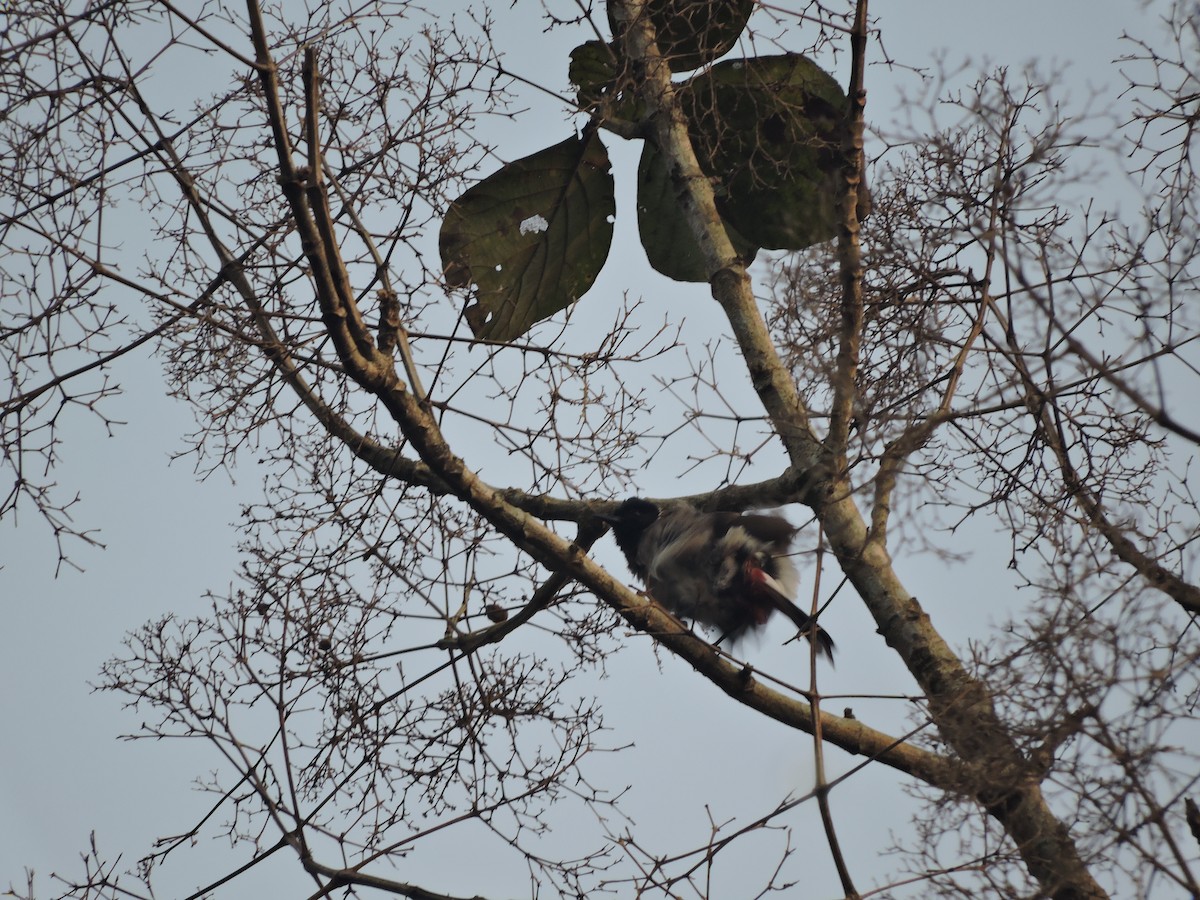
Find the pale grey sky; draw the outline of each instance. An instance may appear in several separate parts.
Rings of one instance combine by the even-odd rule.
[[[69,425],[59,480],[83,491],[77,520],[100,528],[105,551],[78,547],[71,556],[85,571],[64,568],[56,580],[54,543],[32,513],[0,526],[0,595],[5,621],[0,640],[0,887],[23,884],[23,866],[38,870],[39,897],[57,895],[47,877],[52,870],[78,875],[77,855],[94,829],[101,851],[132,864],[154,837],[188,828],[208,803],[188,782],[219,762],[201,745],[116,741],[117,734],[136,730],[140,713],[121,709],[113,696],[91,694],[88,685],[128,631],[164,613],[204,614],[206,589],[220,590],[234,579],[237,557],[233,547],[240,504],[259,495],[259,474],[247,458],[238,470],[197,483],[186,461],[167,463],[192,425],[190,411],[163,396],[158,363],[141,358],[122,361],[116,373],[127,391],[110,410],[126,422],[111,438],[90,421]],[[615,743],[636,740],[635,750],[596,764],[618,768],[612,783],[638,782],[627,806],[643,830],[668,835],[684,830],[675,847],[689,846],[706,834],[705,802],[720,816],[747,820],[768,811],[786,787],[802,793],[811,785],[811,742],[722,699],[671,658],[658,668],[646,640],[644,654],[623,654],[604,689]],[[1019,68],[1029,61],[1069,63],[1062,88],[1076,97],[1120,83],[1111,60],[1124,51],[1118,40],[1123,29],[1153,35],[1153,15],[1128,2],[990,2],[879,0],[872,11],[895,61],[923,67],[941,50],[952,62],[966,58]],[[858,837],[848,844],[851,868],[866,882],[890,831],[904,833],[910,808],[888,771],[870,766],[834,794],[835,813]],[[907,675],[882,652],[865,611],[846,603],[828,625],[839,641],[838,668],[825,676],[826,691],[877,691],[882,676],[908,685]],[[537,3],[499,4],[498,44],[510,50],[509,66],[523,75],[563,87],[571,36],[540,34]],[[626,231],[594,291],[639,293],[665,312],[678,297],[703,304],[703,289],[669,285],[647,269],[635,238]],[[453,833],[445,838],[445,856],[420,855],[403,877],[421,883],[423,865],[445,890],[499,897],[528,895],[528,877],[517,868],[494,872],[488,887],[461,864],[462,849]],[[931,560],[902,561],[901,571],[950,639],[965,640],[979,611],[962,606],[958,579]],[[162,896],[177,896],[235,866],[243,857],[207,838],[164,871]],[[496,130],[500,151],[511,159],[566,136],[571,127],[563,114],[530,97],[540,109]],[[312,888],[293,860],[281,860],[217,893],[221,898],[302,897]],[[793,842],[821,847],[808,897],[839,894],[815,813],[792,818]],[[896,83],[911,76],[877,67],[869,73],[869,122],[888,121]],[[833,750],[829,761],[834,776],[858,762]],[[619,176],[632,173],[632,155],[613,149]],[[607,539],[599,553],[624,571]],[[975,527],[962,546],[988,537]],[[714,896],[740,897],[732,883]],[[631,222],[628,194],[621,215]],[[713,752],[698,760],[697,746]]]

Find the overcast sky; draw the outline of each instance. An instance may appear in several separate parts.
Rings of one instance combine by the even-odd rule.
[[[258,473],[250,466],[197,483],[187,461],[167,465],[192,423],[190,410],[164,397],[158,363],[142,359],[124,361],[116,372],[126,392],[109,410],[125,423],[110,437],[91,421],[70,423],[58,480],[83,492],[77,520],[98,527],[105,550],[81,548],[72,557],[85,571],[64,567],[55,579],[55,543],[28,509],[19,520],[0,524],[0,596],[5,618],[0,644],[0,887],[23,884],[26,865],[39,871],[40,896],[56,895],[46,876],[52,869],[78,875],[77,855],[94,829],[101,851],[132,863],[156,836],[188,828],[207,801],[189,788],[189,779],[217,764],[200,745],[118,742],[117,735],[137,729],[138,713],[120,709],[116,698],[89,692],[103,661],[118,651],[124,633],[163,613],[202,614],[209,608],[203,592],[230,584],[236,563],[234,528],[242,502],[259,496]],[[705,799],[739,817],[764,812],[779,798],[781,784],[803,791],[811,785],[810,740],[727,703],[672,659],[659,669],[648,646],[642,655],[622,654],[622,670],[612,674],[607,718],[617,738],[637,740],[637,750],[613,759],[633,779],[653,779],[660,791],[642,793],[634,803],[640,826],[670,830],[679,815],[698,816]],[[1152,16],[1121,0],[974,2],[879,0],[872,9],[894,60],[923,67],[942,51],[951,59],[1009,65],[1068,63],[1063,87],[1076,98],[1097,90],[1113,104],[1120,79],[1111,61],[1125,50],[1118,40],[1123,30],[1154,36]],[[857,822],[851,867],[867,875],[890,830],[904,831],[908,812],[890,773],[872,766],[838,792],[834,807],[869,807],[873,815]],[[538,4],[523,0],[512,10],[500,3],[498,45],[513,52],[508,65],[531,79],[563,86],[567,36],[544,37],[536,20]],[[635,238],[627,233],[619,238],[597,290],[640,292],[665,310],[681,291],[704,291],[666,284],[646,268]],[[870,661],[856,656],[856,634],[874,638],[866,612],[847,609],[833,626],[842,652],[826,690],[877,690],[880,647],[873,641]],[[933,561],[901,562],[901,572],[950,638],[961,641],[969,631],[954,582]],[[175,896],[237,864],[221,842],[207,841],[169,870],[162,896]],[[570,128],[562,113],[528,115],[497,132],[500,150],[513,158],[563,138]],[[310,886],[291,857],[222,891],[221,897],[303,896]],[[868,121],[887,119],[902,73],[875,67],[869,76]],[[822,860],[812,897],[838,894],[815,814],[794,823],[797,841],[814,840]],[[691,747],[734,733],[712,758],[723,778],[715,789],[685,765]],[[471,893],[483,887],[459,871],[449,856],[433,885]],[[702,709],[720,705],[722,717],[675,715],[667,735],[662,727],[664,710]],[[493,896],[526,894],[528,880],[510,870]],[[857,762],[834,752],[834,775]],[[623,572],[609,545],[602,552]],[[879,798],[895,799],[894,808],[881,808]],[[616,165],[632,166],[627,153]]]

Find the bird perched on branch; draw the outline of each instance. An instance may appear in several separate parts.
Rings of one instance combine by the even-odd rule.
[[[662,509],[646,499],[630,498],[621,503],[613,513],[598,516],[609,524],[633,574],[640,579],[655,600],[674,613],[719,630],[721,640],[736,641],[750,630],[762,627],[775,609],[783,613],[812,641],[817,652],[831,658],[834,644],[830,636],[792,602],[800,579],[787,554],[796,529],[782,516],[728,512],[701,512],[683,504]]]

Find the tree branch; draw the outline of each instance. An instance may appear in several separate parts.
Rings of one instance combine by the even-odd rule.
[[[1100,501],[1083,481],[1072,462],[1059,427],[1049,414],[1054,405],[1053,392],[1044,390],[1038,386],[1022,357],[1015,349],[1009,355],[1010,361],[1021,380],[1026,407],[1038,426],[1038,431],[1053,453],[1069,494],[1092,526],[1102,535],[1119,559],[1132,567],[1152,587],[1167,595],[1191,615],[1200,615],[1200,587],[1191,584],[1144,551],[1118,526],[1112,522]],[[1008,335],[1012,333],[1004,316],[995,303],[989,299],[996,318]]]

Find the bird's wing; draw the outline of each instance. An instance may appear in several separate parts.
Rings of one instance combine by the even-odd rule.
[[[703,558],[712,538],[712,523],[696,514],[685,512],[679,512],[663,516],[648,529],[641,543],[640,560],[645,566],[651,579],[661,579],[680,566],[695,568]]]
[[[764,514],[746,514],[737,518],[736,524],[744,529],[751,536],[766,543],[773,545],[772,549],[777,552],[785,550],[790,544],[796,532],[796,528],[787,520],[780,516]]]

